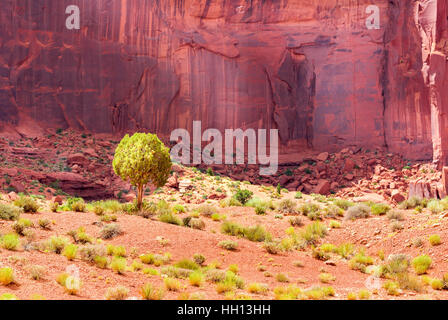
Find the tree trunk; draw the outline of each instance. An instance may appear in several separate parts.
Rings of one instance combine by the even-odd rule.
[[[137,191],[138,192],[137,199],[137,206],[140,211],[142,207],[143,195],[143,191],[144,185],[139,185]]]

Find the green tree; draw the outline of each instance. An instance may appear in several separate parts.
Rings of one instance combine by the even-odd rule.
[[[144,189],[146,185],[150,182],[158,188],[163,187],[168,179],[172,165],[168,148],[163,144],[155,134],[135,133],[133,136],[125,135],[116,149],[113,164],[114,172],[122,179],[129,182],[137,188],[138,196],[137,200],[138,208],[141,209]]]

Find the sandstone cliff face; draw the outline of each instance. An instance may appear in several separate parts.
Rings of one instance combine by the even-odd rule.
[[[438,0],[367,0],[275,0],[270,1],[254,0],[69,0],[3,0],[0,15],[0,117],[4,130],[14,129],[19,131],[51,127],[72,128],[101,133],[118,133],[147,130],[166,136],[175,128],[191,129],[193,120],[201,120],[204,128],[278,128],[284,151],[298,151],[309,147],[333,150],[346,146],[384,146],[411,159],[431,159],[433,155],[440,162],[447,161],[448,141],[446,111],[448,107],[447,80],[447,6],[445,1]],[[73,4],[79,6],[81,21],[80,30],[67,30],[65,8]],[[366,28],[366,8],[373,3],[380,8],[380,30]]]

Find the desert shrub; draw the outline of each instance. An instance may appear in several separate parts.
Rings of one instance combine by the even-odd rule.
[[[50,206],[50,210],[55,213],[58,211],[59,207],[59,203],[57,202],[51,202]]]
[[[181,284],[179,280],[172,278],[165,278],[164,281],[165,286],[168,291],[179,291],[181,287]]]
[[[238,243],[234,241],[229,240],[226,240],[219,242],[218,246],[224,249],[231,251],[236,250],[238,247]]]
[[[185,207],[183,205],[177,204],[175,205],[174,205],[172,209],[173,213],[185,213],[186,211]]]
[[[39,206],[35,200],[33,198],[21,195],[18,199],[14,201],[14,205],[18,207],[22,208],[25,213],[35,213],[38,211],[39,207]]]
[[[70,275],[66,273],[62,273],[57,276],[56,280],[60,285],[64,287],[64,289],[68,294],[72,295],[76,295],[80,289],[81,287],[81,282],[79,278]]]
[[[409,260],[407,256],[403,254],[393,254],[388,257],[388,259],[387,264],[383,265],[380,270],[380,275],[389,277],[390,278],[395,278],[396,274],[405,273],[406,273],[408,269],[410,264]]]
[[[304,299],[305,297],[301,289],[295,285],[290,285],[286,287],[276,287],[274,290],[275,299],[278,300],[289,300]]]
[[[263,247],[268,253],[273,254],[278,254],[281,250],[280,245],[278,242],[274,241],[269,241],[271,242],[264,242]]]
[[[306,226],[305,230],[303,230],[300,234],[301,239],[305,242],[305,245],[311,245],[316,244],[319,239],[325,237],[327,233],[327,228],[321,223],[317,221],[315,222],[310,224]]]
[[[407,290],[411,290],[417,292],[421,292],[423,288],[424,285],[420,278],[416,276],[414,276],[408,273],[398,273],[400,274],[396,274],[394,279],[398,282],[400,288]]]
[[[226,215],[223,215],[216,213],[211,215],[211,219],[214,221],[221,221],[226,219],[227,218]]]
[[[333,229],[336,229],[341,228],[341,224],[340,222],[335,220],[331,220],[329,224],[329,227]]]
[[[172,213],[172,210],[170,204],[166,201],[162,199],[157,202],[157,206],[156,204],[158,214],[171,213]]]
[[[349,220],[353,220],[357,219],[366,218],[370,216],[371,211],[370,207],[364,204],[356,204],[356,205],[349,207],[347,211],[346,212],[345,219]]]
[[[67,281],[70,276],[69,274],[64,272],[65,273],[61,273],[57,275],[56,276],[56,281],[57,283],[65,288],[68,281]]]
[[[352,202],[348,200],[344,199],[336,198],[338,199],[333,200],[333,204],[334,204],[340,208],[344,210],[348,210],[348,208],[353,206],[356,205]]]
[[[101,205],[97,204],[96,203],[93,207],[93,211],[97,216],[101,216],[103,215],[105,211],[103,207]]]
[[[19,220],[13,223],[12,228],[18,235],[23,236],[25,235],[25,230],[28,228],[33,226],[33,224],[30,220],[26,219],[19,219]]]
[[[90,263],[94,263],[97,256],[101,256],[105,255],[106,251],[103,245],[95,245],[91,244],[82,247],[78,250],[81,259]]]
[[[12,268],[8,267],[2,267],[4,268],[0,268],[0,283],[5,286],[7,286],[13,283],[14,283],[14,272]]]
[[[181,219],[172,213],[170,212],[171,213],[166,213],[159,215],[159,221],[166,223],[167,223],[180,226],[184,224],[183,223]]]
[[[244,205],[252,198],[253,194],[253,192],[249,190],[243,189],[238,189],[234,195],[233,196],[235,199],[243,205]]]
[[[106,215],[108,214],[101,216],[100,220],[103,222],[108,222],[117,221],[117,216],[115,215]]]
[[[333,204],[329,204],[328,206],[324,208],[323,212],[325,217],[327,218],[331,218],[340,217],[344,216],[344,210]]]
[[[48,219],[39,219],[38,222],[39,227],[45,230],[49,230],[51,229],[50,225],[51,227],[51,221]]]
[[[107,201],[102,201],[98,202],[101,207],[106,211],[112,213],[118,213],[123,211],[123,204],[116,200],[105,200]]]
[[[303,226],[303,223],[300,217],[291,217],[290,219],[289,217],[289,221],[288,219],[290,225],[294,227],[299,227]]]
[[[396,210],[390,210],[387,214],[387,218],[390,220],[403,221],[404,219],[404,215],[402,211]]]
[[[170,174],[172,164],[170,157],[169,150],[159,139],[155,134],[135,133],[133,136],[125,135],[116,149],[113,162],[113,168],[115,173],[122,179],[129,182],[137,188],[137,202],[139,210],[143,200],[144,186],[150,182],[155,186],[159,188],[164,186]]]
[[[115,272],[119,274],[124,274],[125,271],[127,266],[127,263],[125,258],[114,256],[110,264],[111,269]]]
[[[284,199],[280,201],[277,207],[278,211],[285,214],[292,214],[296,213],[296,206],[297,206],[296,202],[290,199]]]
[[[421,238],[417,237],[412,240],[412,245],[415,247],[419,247],[423,246],[423,240]]]
[[[45,266],[37,265],[32,265],[27,268],[30,278],[37,281],[42,279],[46,276],[47,272],[47,268]]]
[[[443,211],[444,209],[444,207],[440,200],[432,199],[434,200],[430,200],[427,204],[427,208],[433,213],[439,213]]]
[[[331,287],[315,287],[305,291],[304,293],[307,298],[313,300],[321,300],[331,296],[335,296],[335,290]]]
[[[343,258],[347,258],[351,255],[354,250],[354,248],[353,244],[349,243],[344,243],[340,245],[335,249],[335,252]]]
[[[143,300],[159,300],[163,299],[164,294],[164,290],[161,288],[155,288],[152,284],[148,283],[141,288],[140,293]]]
[[[326,252],[325,252],[320,248],[312,248],[312,254],[313,258],[318,259],[316,260],[326,261],[330,259],[330,255]]]
[[[237,207],[242,206],[241,202],[240,202],[233,197],[229,197],[231,198],[227,198],[220,201],[220,206],[224,208],[225,207],[230,207],[235,206]]]
[[[203,265],[206,259],[204,255],[200,254],[194,254],[193,259],[198,265]]]
[[[353,292],[349,292],[347,295],[347,300],[357,300],[357,294]]]
[[[306,204],[302,204],[298,209],[298,212],[306,216],[307,216],[310,214],[319,212],[321,209],[319,205],[315,203],[304,203]]]
[[[303,195],[302,192],[298,191],[298,193],[297,191],[294,197],[296,198],[294,199],[302,199]]]
[[[256,283],[251,283],[247,285],[247,290],[249,293],[256,294],[267,294],[267,293],[269,290],[268,286],[266,284]]]
[[[11,234],[13,233],[9,234],[6,234],[0,237],[0,243],[1,247],[7,250],[11,250],[12,251],[17,250],[18,246],[19,246],[20,242],[19,236],[16,234]]]
[[[373,215],[383,215],[387,213],[390,209],[390,207],[386,204],[378,203],[377,205],[376,203],[371,206],[371,211]]]
[[[79,230],[72,230],[67,233],[70,237],[72,237],[74,242],[77,243],[85,244],[89,243],[93,243],[94,239],[89,235],[86,232],[84,227],[81,227],[77,229]]]
[[[107,254],[110,255],[120,257],[125,257],[127,256],[126,249],[125,247],[120,245],[118,246],[111,245],[107,245],[106,250]]]
[[[78,246],[74,244],[69,244],[65,246],[62,252],[62,255],[66,257],[69,261],[73,260],[77,257],[76,256],[78,250]]]
[[[101,231],[101,238],[104,239],[111,239],[122,234],[123,232],[121,228],[118,224],[110,224],[105,226],[104,226],[102,230]]]
[[[330,243],[326,243],[322,244],[319,248],[322,252],[330,253],[331,252],[336,252],[337,248],[336,246]]]
[[[158,270],[153,268],[143,268],[143,274],[149,275],[151,276],[155,276],[160,274]]]
[[[174,264],[175,267],[192,270],[196,270],[200,268],[200,266],[195,262],[191,260],[187,259],[183,259]]]
[[[244,237],[251,241],[257,242],[270,241],[272,237],[269,232],[266,231],[264,227],[258,225],[254,227],[249,227],[244,229]]]
[[[362,250],[361,250],[349,261],[349,265],[351,269],[356,270],[361,270],[359,271],[364,272],[366,271],[366,267],[370,265],[373,265],[374,261],[372,257],[365,255],[364,251]]]
[[[196,272],[192,272],[189,276],[189,281],[192,286],[196,286],[199,287],[201,286],[203,282],[205,277],[204,276],[200,271],[194,271]]]
[[[134,271],[139,271],[143,269],[143,265],[140,261],[134,260],[131,265],[131,270]]]
[[[157,203],[151,202],[143,201],[140,209],[138,209],[138,203],[135,201],[133,204],[133,209],[129,210],[135,214],[146,219],[148,219],[155,215],[159,213],[160,214],[169,213],[171,212],[168,204],[167,203],[168,207],[164,205],[160,205],[160,208]]]
[[[226,272],[221,270],[215,269],[208,269],[205,274],[207,282],[208,281],[214,283],[216,283],[224,281],[226,277]]]
[[[243,227],[233,222],[229,221],[225,221],[221,226],[222,233],[235,236],[244,237],[251,241],[258,242],[262,242],[266,240],[270,240],[272,238],[270,234],[261,226],[247,227]]]
[[[193,218],[189,221],[188,226],[194,229],[203,230],[205,229],[205,223],[201,219]]]
[[[412,260],[412,266],[413,266],[416,273],[420,275],[421,274],[425,274],[427,270],[428,270],[432,263],[432,259],[429,256],[425,255],[420,255]]]
[[[321,273],[319,276],[319,278],[320,282],[325,283],[329,283],[336,280],[336,277],[333,275],[329,273]]]
[[[282,273],[278,273],[275,278],[279,282],[283,282],[283,283],[287,282],[291,282],[290,281],[289,277],[285,274]]]
[[[139,257],[142,262],[146,264],[154,264],[155,266],[159,266],[164,265],[169,263],[171,259],[169,254],[160,255],[158,254],[154,254],[148,253],[150,254],[144,254]]]
[[[228,266],[228,271],[233,272],[231,273],[238,274],[239,272],[239,268],[237,264],[232,264]]]
[[[313,221],[320,220],[322,220],[322,215],[320,211],[312,211],[314,212],[309,212],[307,215],[308,218]]]
[[[83,199],[79,199],[75,201],[71,204],[71,209],[75,212],[85,212],[86,210],[86,205]]]
[[[396,296],[400,295],[400,292],[399,285],[396,281],[388,280],[383,285],[384,289],[387,291],[388,295]]]
[[[0,219],[5,220],[18,220],[20,216],[20,215],[23,211],[22,209],[16,206],[8,204],[0,203]]]
[[[186,269],[173,266],[168,266],[161,269],[161,274],[168,276],[166,277],[182,279],[187,279],[189,276],[194,270]]]
[[[436,246],[441,244],[441,240],[439,235],[435,234],[434,235],[430,235],[429,237],[429,241],[432,246]]]
[[[266,207],[265,207],[261,205],[257,205],[255,208],[255,213],[258,215],[265,215],[266,213]]]
[[[418,206],[426,207],[426,201],[423,199],[414,196],[404,201],[400,204],[400,208],[403,209],[412,209],[417,207]]]
[[[231,221],[225,221],[221,226],[221,231],[222,233],[234,236],[243,236],[244,234],[244,227],[238,224]]]
[[[207,217],[211,217],[212,215],[217,213],[217,209],[213,206],[208,204],[206,204],[199,206],[197,209],[200,214]]]
[[[404,229],[404,226],[398,221],[394,220],[391,224],[390,227],[392,232],[394,232]]]
[[[19,300],[16,295],[9,293],[5,293],[1,295],[0,296],[0,301],[15,300]]]
[[[105,295],[106,300],[126,300],[128,297],[129,293],[129,289],[123,286],[116,286],[118,287],[108,289]]]
[[[108,265],[108,260],[107,258],[103,256],[98,255],[94,257],[94,262],[97,267],[101,269],[106,269]]]
[[[220,294],[232,291],[237,288],[242,290],[245,286],[244,280],[231,271],[227,271],[223,280],[217,282],[216,291]]]
[[[369,291],[365,289],[362,289],[358,291],[358,296],[359,300],[369,300],[371,295]]]
[[[253,197],[244,205],[246,206],[255,208],[260,207],[265,208],[265,210],[269,209],[271,210],[275,209],[275,206],[271,200],[264,200],[258,197]]]

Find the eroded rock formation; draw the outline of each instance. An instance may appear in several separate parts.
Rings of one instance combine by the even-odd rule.
[[[16,130],[23,133],[39,133],[42,128],[75,128],[91,132],[118,133],[145,129],[166,136],[175,128],[191,129],[193,120],[201,120],[204,128],[278,128],[284,152],[297,152],[308,147],[331,151],[346,146],[384,146],[411,159],[434,159],[440,163],[447,163],[448,139],[446,111],[448,107],[447,78],[447,6],[445,0],[318,0],[135,0],[131,1],[113,0],[3,0],[0,15],[0,116],[3,130]],[[66,29],[66,8],[76,4],[80,10],[80,30]],[[373,4],[380,9],[380,29],[368,29],[366,8]]]

